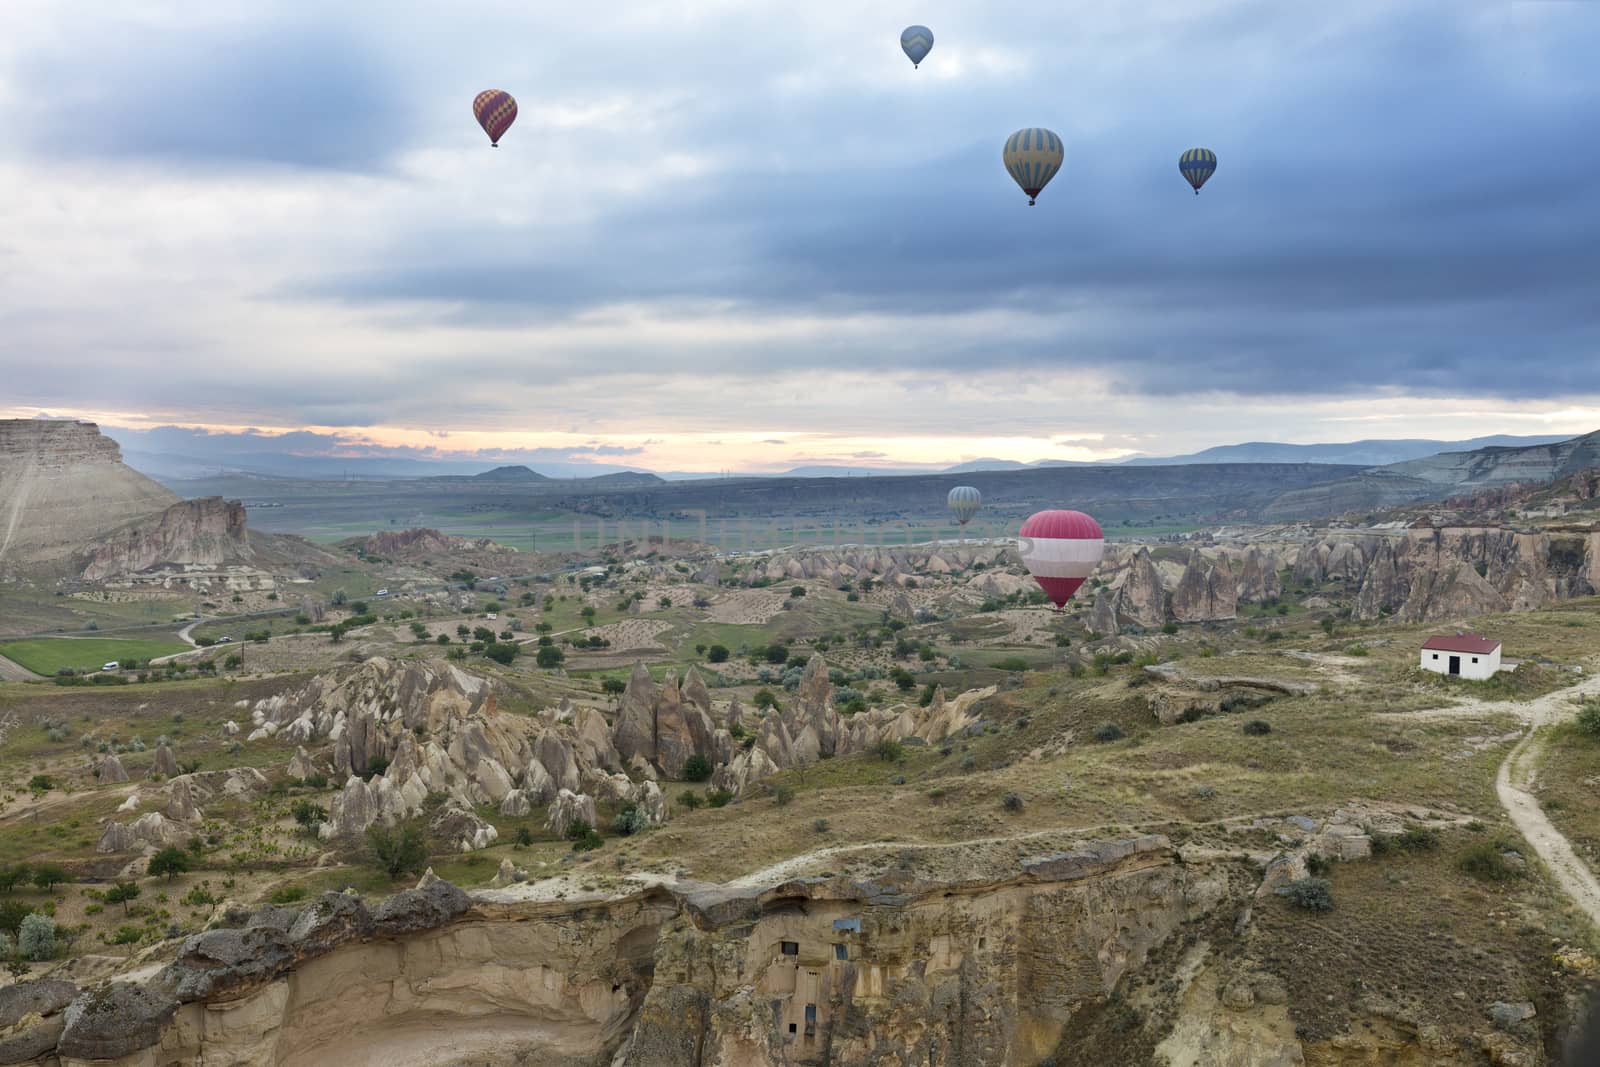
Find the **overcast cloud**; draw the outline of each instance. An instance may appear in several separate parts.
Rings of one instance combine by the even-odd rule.
[[[562,454],[683,470],[864,457],[910,462],[1177,452],[1245,438],[1299,440],[1583,431],[1600,426],[1600,203],[1592,188],[1600,163],[1600,4],[1506,0],[1288,5],[1267,0],[1157,0],[1137,5],[767,3],[697,0],[588,9],[516,3],[349,2],[323,15],[291,1],[230,5],[151,0],[90,18],[47,0],[8,0],[0,82],[0,414],[73,413],[121,424],[316,430],[287,444],[307,448],[332,436],[472,455]],[[1031,210],[999,164],[1000,143],[1015,127],[1039,124],[1064,136],[1066,167]],[[489,149],[468,105],[487,86],[513,91],[522,112],[498,151]],[[1219,171],[1197,199],[1177,175],[1177,155],[1199,144],[1219,153]],[[913,20],[934,28],[935,51],[917,72],[897,50],[898,30]]]

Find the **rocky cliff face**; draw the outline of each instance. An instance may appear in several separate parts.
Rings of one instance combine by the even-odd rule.
[[[22,568],[66,561],[78,556],[96,537],[137,519],[160,513],[179,500],[175,494],[123,464],[119,447],[90,423],[43,420],[0,420],[0,567]]]
[[[245,510],[240,502],[213,497],[178,502],[156,514],[141,519],[98,537],[80,557],[81,573],[86,580],[97,581],[138,573],[158,566],[213,566],[250,563],[255,555],[247,538]]]

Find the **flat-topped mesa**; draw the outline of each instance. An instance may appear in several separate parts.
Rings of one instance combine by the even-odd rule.
[[[180,500],[175,494],[122,463],[119,446],[90,423],[43,420],[0,420],[0,566],[21,567],[67,562],[85,551],[98,537],[137,519],[159,513]]]
[[[20,459],[32,461],[41,469],[63,469],[90,464],[111,465],[121,464],[120,448],[116,442],[102,434],[95,423],[41,419],[0,420],[0,464]]]

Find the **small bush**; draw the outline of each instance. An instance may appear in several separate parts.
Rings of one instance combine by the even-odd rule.
[[[1590,700],[1584,702],[1577,715],[1576,722],[1579,729],[1591,738],[1600,739],[1600,700]]]
[[[1287,884],[1279,889],[1278,893],[1286,897],[1291,904],[1301,909],[1313,911],[1328,911],[1333,909],[1333,900],[1330,881],[1322,878],[1308,877]]]
[[[776,805],[780,807],[784,807],[792,803],[795,797],[795,792],[791,787],[785,786],[778,786],[774,792],[774,797]]]
[[[1523,873],[1507,859],[1505,843],[1497,841],[1481,841],[1468,846],[1458,857],[1457,866],[1464,873],[1484,881],[1505,882],[1520,877]]]
[[[1106,722],[1097,727],[1094,731],[1092,736],[1097,742],[1108,743],[1123,739],[1126,735],[1119,725],[1113,722]]]
[[[514,843],[515,847],[528,847],[534,842],[530,828],[526,826],[521,826],[516,833]]]
[[[704,755],[696,754],[689,757],[683,768],[683,778],[687,781],[701,783],[708,781],[713,773],[713,768],[709,760]]]
[[[1016,813],[1021,811],[1024,806],[1023,798],[1018,794],[1014,792],[1007,792],[1002,799],[1002,806],[1008,812]]]
[[[305,899],[307,891],[304,886],[293,885],[278,888],[271,893],[268,899],[271,904],[283,906],[295,903]]]
[[[831,828],[828,820],[823,818],[819,818],[813,822],[813,830],[819,834],[828,834]]]
[[[407,822],[391,828],[379,823],[369,827],[367,834],[368,844],[379,867],[394,880],[407,873],[420,873],[426,863],[427,855],[426,837],[422,826],[415,822]]]
[[[708,805],[713,808],[723,808],[734,799],[734,794],[730,791],[722,789],[708,791],[706,798]]]
[[[678,803],[691,811],[697,810],[703,803],[703,797],[699,794],[693,791],[688,791],[678,796]]]
[[[572,839],[572,851],[577,852],[591,851],[601,848],[604,843],[603,837],[595,830],[583,823],[583,833],[579,836]],[[569,838],[573,837],[569,831]]]
[[[649,825],[647,817],[644,812],[633,805],[628,805],[618,812],[612,823],[612,831],[620,836],[631,836],[645,830]]]
[[[884,738],[878,742],[873,751],[876,757],[883,762],[899,762],[904,756],[904,747],[900,742],[890,738]]]
[[[1242,730],[1246,735],[1255,736],[1263,736],[1271,733],[1271,725],[1263,720],[1250,720],[1243,725]]]
[[[1436,848],[1439,842],[1437,832],[1423,827],[1409,826],[1395,838],[1393,843],[1401,848],[1413,851],[1427,851]]]

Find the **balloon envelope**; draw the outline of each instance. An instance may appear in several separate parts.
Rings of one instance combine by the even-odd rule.
[[[931,51],[934,41],[932,32],[926,26],[915,25],[905,28],[900,37],[902,49],[917,68]]]
[[[1191,185],[1197,196],[1201,187],[1215,171],[1217,166],[1217,157],[1210,149],[1195,148],[1184,152],[1180,158],[1180,172]]]
[[[1003,161],[1008,172],[1027,195],[1031,206],[1042,190],[1061,168],[1064,156],[1062,141],[1054,132],[1041,128],[1026,128],[1015,132],[1007,139],[1003,151]]]
[[[981,493],[973,486],[959,486],[950,490],[947,499],[947,505],[961,526],[965,526],[975,515],[981,507],[982,501]]]
[[[498,142],[515,120],[517,113],[517,105],[515,99],[506,91],[493,89],[480,92],[476,97],[473,104],[473,111],[477,120],[491,140],[492,145],[497,146]]]
[[[1083,513],[1069,510],[1049,510],[1033,514],[1019,530],[1019,552],[1027,568],[1052,602],[1059,608],[1065,604],[1095,569],[1102,558],[1104,548],[1103,531],[1093,518]]]

